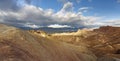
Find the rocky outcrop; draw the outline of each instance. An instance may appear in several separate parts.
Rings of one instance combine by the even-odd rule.
[[[35,34],[43,37],[47,37],[49,35],[45,32],[40,30],[29,30],[29,32]]]
[[[41,36],[39,36],[33,33],[21,30],[14,27],[9,26],[1,24],[0,25],[0,61],[96,61],[96,58],[92,52],[91,52],[86,48],[82,46],[76,46],[69,44],[58,41],[54,39],[50,38],[49,39]]]

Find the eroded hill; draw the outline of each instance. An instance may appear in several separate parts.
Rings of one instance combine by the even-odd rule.
[[[39,36],[33,33],[29,33],[31,32],[21,30],[14,27],[9,26],[1,24],[0,25],[0,61],[96,61],[96,58],[94,54],[85,47],[83,46],[77,46],[65,43],[58,41],[55,39],[54,38],[50,38]]]

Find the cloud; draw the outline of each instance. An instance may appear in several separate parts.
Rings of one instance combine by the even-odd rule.
[[[120,27],[120,20],[107,20],[104,22],[96,22],[91,25],[97,27],[102,26],[111,26]]]
[[[79,12],[86,12],[90,9],[92,8],[88,7],[81,7],[80,9],[79,7]]]
[[[52,21],[51,17],[52,19],[51,13],[52,15],[52,10],[50,9],[44,10],[41,8],[30,5],[25,5],[25,6],[20,9],[20,10],[16,12],[12,11],[5,11],[1,10],[0,13],[1,13],[0,16],[3,21],[4,19],[5,24],[6,22],[13,23],[11,22],[16,22],[16,24],[20,22],[24,22],[22,23],[27,22],[31,22],[39,24],[43,24],[48,22],[52,22],[51,19]]]
[[[64,3],[68,2],[68,0],[57,0],[60,2]]]
[[[17,26],[22,26],[26,27],[37,28],[43,26],[47,27],[50,26],[63,27],[61,26],[68,27],[66,26],[70,27],[68,26],[75,27],[87,27],[104,26],[108,25],[115,26],[120,26],[120,20],[109,20],[105,22],[97,22],[102,19],[100,18],[102,17],[90,16],[84,16],[83,13],[86,12],[92,8],[90,7],[82,7],[78,9],[78,12],[75,12],[74,9],[73,3],[69,1],[73,1],[71,0],[62,0],[60,1],[65,1],[63,7],[57,12],[53,12],[56,10],[52,9],[44,9],[40,7],[38,7],[34,5],[32,5],[33,1],[33,0],[11,0],[12,1],[6,0],[1,0],[0,5],[0,23],[3,23],[12,25]],[[117,0],[118,3],[120,3],[120,0]],[[34,0],[35,1],[41,1],[39,0]],[[93,0],[89,0],[87,1],[91,1]],[[77,0],[75,1],[77,2]],[[78,0],[79,1],[81,0]]]
[[[82,1],[80,0],[58,0],[58,2],[66,3],[69,2],[75,2],[80,3]]]
[[[104,21],[104,25],[116,26],[119,26],[120,28],[120,20],[110,20],[105,22]]]
[[[41,1],[39,0],[0,0],[0,10],[2,10],[11,11],[9,10],[16,11],[20,9],[20,8],[26,4],[32,4],[34,1],[39,2]]]
[[[86,26],[86,25],[90,25],[93,21],[100,19],[100,17],[95,17],[95,16],[84,16],[84,15],[83,16],[81,12],[78,12],[77,13],[73,11],[73,9],[74,7],[73,7],[73,4],[71,2],[67,2],[66,4],[64,4],[63,8],[60,11],[56,13],[55,16],[57,16],[57,18],[59,18],[63,24],[65,23],[65,24],[68,23],[69,26],[69,24],[73,26],[77,26],[78,28],[79,26]],[[69,9],[68,11],[67,9]],[[68,8],[68,7],[70,7]]]
[[[67,4],[66,2],[60,12],[72,12],[73,10],[73,4],[71,2],[67,2]]]
[[[71,26],[65,25],[53,24],[46,27],[55,28],[71,28]]]
[[[65,3],[70,2],[74,2],[79,3],[84,0],[56,0],[59,2]],[[94,0],[87,0],[88,2],[92,2]]]
[[[35,25],[42,26],[48,26],[52,24],[66,25],[74,27],[80,27],[89,26],[93,24],[94,22],[95,21],[100,19],[100,17],[92,16],[85,16],[80,12],[74,12],[74,10],[73,3],[69,2],[68,2],[64,4],[62,9],[57,12],[53,12],[55,11],[52,9],[43,9],[39,7],[33,6],[35,5],[26,4],[18,10],[17,11],[13,11],[9,10],[10,11],[0,10],[0,22],[3,23],[14,25],[18,25],[20,23],[24,24],[29,23],[36,24],[34,25],[27,24],[28,27],[33,26],[31,27],[36,27],[37,29],[37,26]]]
[[[76,0],[77,3],[80,3],[82,1],[80,0]]]
[[[92,2],[92,0],[88,0],[88,2]]]
[[[0,0],[0,9],[3,10],[17,10],[18,8],[17,4],[16,3],[17,0]]]
[[[120,0],[117,0],[117,3],[120,3]]]
[[[29,27],[34,29],[35,28],[41,28],[43,26],[36,25],[31,23],[30,23],[23,24],[23,27]]]

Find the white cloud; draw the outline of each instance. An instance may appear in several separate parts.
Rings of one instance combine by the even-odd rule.
[[[73,10],[73,3],[69,2],[68,2],[66,3],[65,3],[63,7],[60,11],[61,12],[72,12]]]
[[[71,26],[65,25],[53,24],[54,25],[50,25],[47,27],[54,28],[71,28]]]
[[[79,3],[83,0],[58,0],[56,1],[64,3],[69,2],[74,2]],[[94,0],[87,0],[88,2],[92,2]]]
[[[85,16],[81,14],[83,13],[78,12],[74,12],[73,8],[74,10],[74,8],[72,3],[70,2],[66,2],[68,3],[65,3],[63,7],[60,11],[56,12],[55,13],[53,9],[46,9],[46,10],[39,7],[38,7],[31,5],[27,5],[27,4],[20,9],[21,10],[15,11],[6,11],[0,10],[0,20],[3,20],[5,24],[6,23],[15,24],[22,23],[24,24],[28,22],[31,23],[38,25],[40,25],[44,26],[52,24],[61,24],[65,25],[63,24],[69,25],[75,27],[87,26],[90,25],[88,26],[92,25],[93,22],[100,19],[98,18],[100,17],[90,16]],[[36,27],[37,28],[34,24],[33,27]]]
[[[35,28],[39,28],[43,26],[36,25],[31,23],[25,23],[27,24],[23,24],[25,28],[26,27]]]
[[[79,7],[79,12],[86,12],[90,9],[92,8],[88,7],[81,7],[80,9]]]
[[[57,0],[60,2],[65,3],[74,1],[75,2],[80,3],[82,1],[80,0]]]
[[[104,22],[96,22],[91,25],[96,26],[98,27],[99,26],[111,26],[120,27],[120,20],[107,20]]]
[[[116,26],[120,26],[120,20],[111,20],[104,22],[97,22],[102,19],[100,18],[102,17],[90,16],[84,16],[83,13],[88,11],[88,10],[92,8],[90,7],[81,7],[79,10],[79,12],[75,12],[74,10],[73,3],[70,3],[74,1],[73,0],[59,0],[65,3],[64,4],[62,8],[58,12],[54,12],[54,9],[44,9],[40,7],[37,7],[33,5],[30,5],[31,1],[34,1],[32,0],[23,0],[23,2],[20,2],[16,4],[17,3],[12,3],[16,0],[8,1],[10,0],[6,0],[2,2],[0,2],[0,23],[4,23],[8,24],[17,25],[20,23],[24,26],[26,27],[37,28],[41,27],[42,26],[50,26],[52,24],[56,24],[62,27],[63,25],[67,27],[67,25],[74,27],[79,27],[83,26],[87,27],[92,26],[102,26],[109,25]],[[75,0],[75,2],[79,2],[78,3],[82,0]],[[115,0],[119,3],[120,3],[120,0]],[[88,0],[90,2],[94,0]],[[17,6],[19,5],[20,7]],[[7,4],[9,5],[6,5]]]
[[[85,10],[90,8],[88,7],[83,7],[78,10]]]
[[[115,26],[119,26],[120,28],[120,20],[110,20],[103,23],[106,25]]]

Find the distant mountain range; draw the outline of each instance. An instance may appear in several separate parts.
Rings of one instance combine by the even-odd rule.
[[[56,28],[44,27],[36,28],[24,27],[18,27],[24,30],[40,30],[44,31],[48,33],[55,33],[68,32],[73,32],[78,30],[79,29],[83,29],[83,27],[79,28]]]

